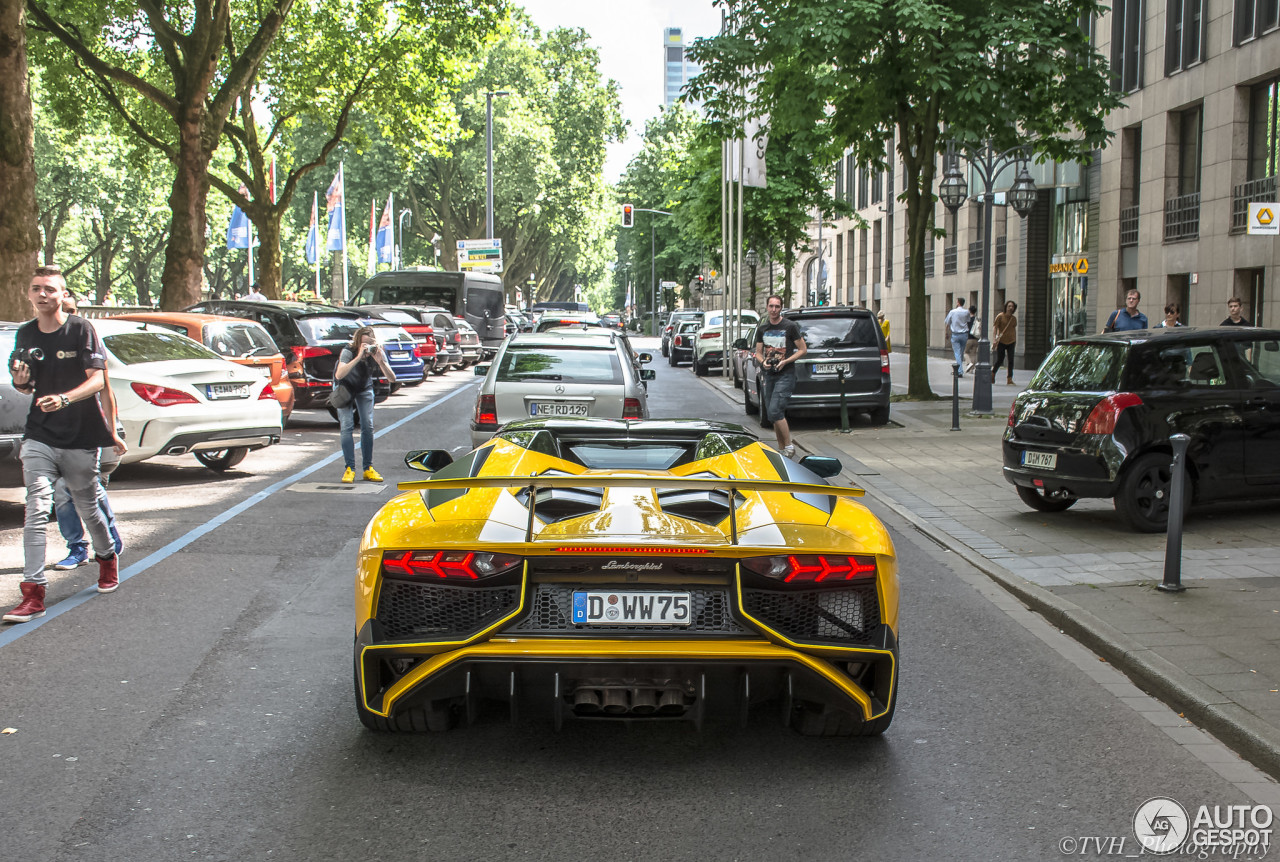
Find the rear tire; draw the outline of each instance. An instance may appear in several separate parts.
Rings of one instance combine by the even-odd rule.
[[[672,352],[668,354],[667,353],[669,365],[672,367],[677,367],[679,363],[675,356],[674,352]]]
[[[1134,531],[1151,533],[1166,531],[1168,523],[1172,455],[1165,453],[1152,452],[1143,455],[1136,459],[1125,473],[1114,499],[1114,507],[1121,517]],[[1184,488],[1184,516],[1189,508],[1193,492],[1191,480],[1188,475]]]
[[[226,449],[197,451],[193,453],[199,462],[206,467],[216,472],[224,472],[239,464],[250,451],[248,447],[235,447]]]
[[[388,733],[399,732],[445,732],[452,728],[454,716],[449,699],[429,701],[423,704],[396,714],[388,719],[371,712],[365,707],[359,685],[358,666],[353,673],[355,703],[358,717],[362,725],[371,731]],[[355,660],[359,662],[359,651],[357,647]]]
[[[872,425],[877,426],[881,426],[885,425],[889,422],[890,414],[890,405],[876,408],[868,412],[869,419]]]
[[[1064,511],[1074,505],[1078,498],[1050,498],[1034,488],[1019,485],[1015,487],[1018,495],[1025,504],[1034,509],[1041,512],[1059,512]]]
[[[759,406],[752,401],[744,379],[743,383],[744,407],[746,415],[756,415],[759,411]]]
[[[692,364],[695,376],[700,377],[708,376],[708,369],[694,357]]]
[[[664,357],[670,357],[669,344],[664,340],[661,346],[661,355]]]

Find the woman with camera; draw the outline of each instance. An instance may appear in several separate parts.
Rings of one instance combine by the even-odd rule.
[[[355,481],[354,429],[355,413],[359,414],[361,430],[361,451],[363,467],[363,477],[366,481],[383,482],[383,477],[373,468],[373,413],[375,398],[375,380],[380,369],[390,383],[397,378],[387,362],[385,352],[377,342],[372,326],[362,326],[354,333],[352,342],[341,351],[335,371],[334,385],[344,387],[352,394],[352,403],[337,410],[345,468],[341,481],[349,484]]]

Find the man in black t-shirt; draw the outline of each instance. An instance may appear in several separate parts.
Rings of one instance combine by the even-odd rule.
[[[791,442],[785,411],[796,382],[795,362],[807,354],[807,347],[798,324],[781,316],[783,302],[780,296],[774,295],[767,299],[767,320],[758,325],[755,338],[755,358],[766,370],[764,385],[765,391],[761,393],[761,408],[773,423],[779,450],[787,458],[794,456],[795,449]]]
[[[1238,297],[1233,297],[1228,300],[1228,306],[1229,316],[1221,322],[1221,326],[1251,326],[1248,320],[1244,319],[1242,315],[1242,300]]]
[[[115,415],[106,416],[97,396],[104,384],[105,350],[97,334],[83,317],[67,315],[63,307],[67,284],[57,267],[38,267],[28,292],[37,316],[18,329],[10,365],[14,388],[33,394],[21,454],[27,494],[24,534],[24,578],[20,586],[23,600],[2,619],[20,623],[44,615],[46,536],[55,480],[64,479],[78,514],[88,529],[99,567],[98,592],[113,592],[118,586],[118,561],[106,521],[95,502],[99,447],[112,446],[123,453],[126,444],[115,435]]]

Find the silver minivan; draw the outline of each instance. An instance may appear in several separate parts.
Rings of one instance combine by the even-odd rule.
[[[626,340],[606,332],[588,332],[577,330],[555,330],[544,333],[517,334],[508,338],[490,365],[476,365],[476,374],[486,376],[479,390],[471,426],[472,445],[478,446],[489,439],[503,424],[517,419],[579,417],[648,419],[649,413],[644,382],[655,377],[651,369],[636,370]],[[651,354],[640,353],[639,363],[651,362]]]

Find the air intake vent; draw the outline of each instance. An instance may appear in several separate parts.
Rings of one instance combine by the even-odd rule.
[[[603,488],[545,488],[538,490],[535,502],[535,511],[538,519],[548,524],[595,513],[600,510],[603,499]],[[528,506],[528,490],[524,489],[515,496],[522,505]]]
[[[657,492],[658,500],[664,512],[713,526],[717,525],[729,516],[730,505],[737,509],[746,499],[736,492],[731,493],[721,490],[689,490],[671,489]]]

